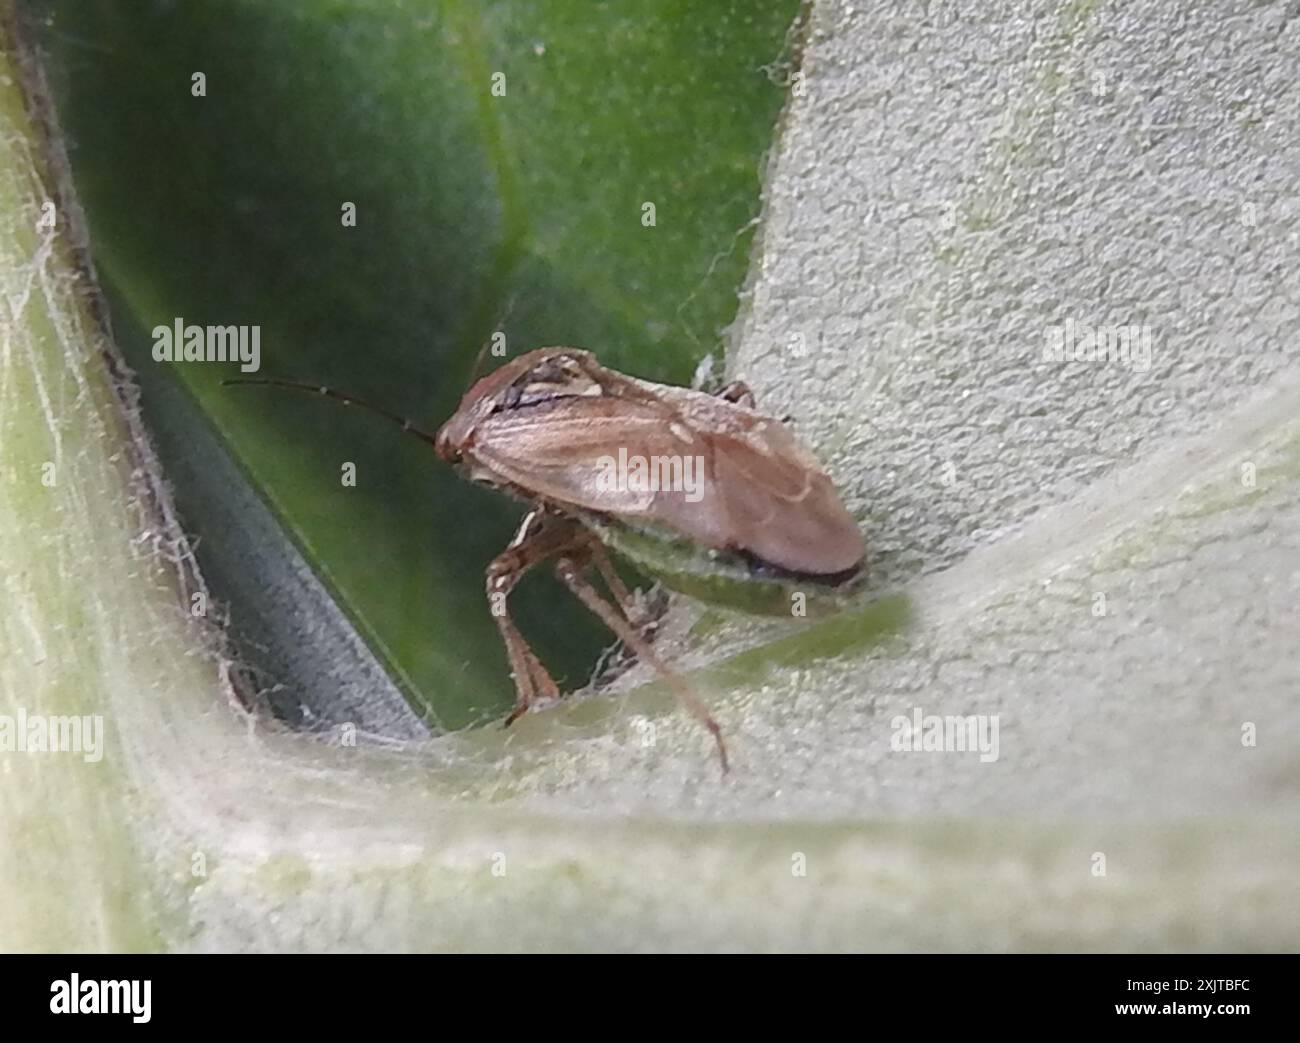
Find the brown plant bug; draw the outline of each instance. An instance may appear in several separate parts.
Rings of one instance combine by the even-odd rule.
[[[640,380],[601,366],[589,351],[553,346],[521,355],[474,383],[450,418],[434,436],[394,413],[349,394],[300,382],[261,378],[228,380],[223,383],[274,386],[315,393],[378,413],[432,446],[441,458],[473,481],[486,483],[532,505],[513,540],[486,568],[488,601],[504,600],[528,570],[550,561],[559,580],[631,650],[663,676],[686,708],[713,734],[725,774],[729,763],[721,729],[689,687],[662,662],[633,621],[633,600],[606,553],[606,544],[667,584],[701,598],[753,611],[771,611],[794,585],[840,593],[851,592],[864,572],[864,538],[817,461],[799,445],[787,426],[758,412],[749,389],[736,382],[715,394]],[[516,690],[516,705],[504,723],[510,724],[539,700],[559,697],[559,688],[505,611],[493,614],[504,644]],[[586,574],[593,568],[600,574],[613,600],[603,597]]]

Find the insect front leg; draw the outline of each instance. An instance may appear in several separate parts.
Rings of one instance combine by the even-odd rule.
[[[529,569],[572,543],[577,527],[575,523],[553,517],[540,509],[528,512],[508,547],[489,564],[485,576],[485,586],[490,608],[505,647],[516,690],[516,705],[503,724],[507,726],[525,712],[538,698],[559,698],[558,686],[510,618],[507,605],[508,596]]]
[[[554,569],[561,582],[625,644],[633,650],[639,658],[658,672],[674,691],[680,701],[713,735],[718,751],[724,775],[728,770],[728,760],[726,748],[719,726],[687,685],[659,659],[650,646],[615,606],[606,601],[583,574],[591,559],[591,543],[575,551],[566,551],[557,558]]]

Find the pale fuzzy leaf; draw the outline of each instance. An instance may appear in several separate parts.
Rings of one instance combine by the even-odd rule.
[[[5,922],[24,946],[342,949],[470,948],[1293,949],[1297,946],[1296,589],[1300,558],[1300,396],[1296,376],[1295,188],[1300,23],[1271,8],[1188,9],[1185,5],[984,5],[957,24],[925,23],[913,6],[816,6],[804,83],[772,165],[764,234],[730,366],[823,450],[874,544],[877,603],[835,620],[760,626],[677,607],[680,650],[729,734],[736,768],[720,782],[706,738],[657,686],[527,716],[508,733],[485,730],[399,751],[342,747],[246,728],[231,710],[159,570],[138,558],[139,513],[122,507],[124,438],[63,270],[30,264],[32,244],[7,220],[5,298],[35,286],[21,325],[7,321],[0,418],[6,469],[1,523],[7,596],[27,607],[4,614],[4,701],[103,709],[114,736],[104,764],[0,760],[26,777],[0,807],[7,837],[38,816],[47,848],[0,861]],[[1152,369],[1042,363],[1043,327],[1068,315],[1087,322],[1144,321],[1158,331]],[[999,715],[999,757],[891,751],[891,719],[918,706],[931,713]],[[80,470],[46,500],[23,469],[56,452]],[[70,900],[59,929],[47,928],[12,897],[23,892]],[[44,885],[39,871],[66,849],[80,877]],[[1093,68],[1116,69],[1110,96],[1091,94]],[[1253,227],[1235,217],[1243,193],[1259,203]],[[784,348],[795,332],[811,333],[803,359]],[[7,185],[31,180],[22,164],[3,172]],[[25,136],[10,106],[3,138]],[[1258,745],[1242,746],[1244,722],[1257,725]]]

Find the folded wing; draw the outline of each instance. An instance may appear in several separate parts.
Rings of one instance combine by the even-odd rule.
[[[601,396],[569,398],[523,410],[506,411],[486,419],[476,428],[474,454],[490,471],[525,490],[560,505],[661,525],[710,547],[748,555],[785,570],[814,575],[840,573],[860,565],[864,554],[861,535],[824,472],[782,425],[749,410],[700,395],[681,393],[692,408],[680,411],[670,403]],[[676,475],[690,475],[693,481],[656,491],[628,483],[610,485],[608,468],[634,459],[678,461]]]

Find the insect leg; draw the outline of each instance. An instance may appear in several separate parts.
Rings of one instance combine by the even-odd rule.
[[[715,396],[751,409],[756,408],[756,399],[751,389],[742,381],[732,381],[717,391]]]
[[[636,599],[619,575],[603,545],[597,540],[592,540],[588,545],[589,553],[607,588],[621,607],[626,618],[638,629],[643,629],[650,620],[640,620],[638,616]]]
[[[756,396],[746,383],[742,381],[732,381],[714,393],[715,396],[751,409],[756,409]],[[793,423],[794,418],[791,414],[781,417],[781,423],[786,424]]]
[[[560,522],[540,510],[533,510],[526,516],[508,547],[489,564],[485,576],[486,591],[492,613],[505,647],[516,689],[516,705],[505,722],[507,726],[520,716],[537,698],[555,698],[559,696],[558,686],[532,650],[509,616],[506,602],[510,593],[527,571],[571,543],[576,523]]]
[[[712,734],[716,743],[724,775],[728,770],[728,758],[720,727],[686,684],[662,662],[649,645],[614,606],[607,602],[583,575],[584,558],[566,552],[556,560],[555,569],[557,576],[590,611],[601,619],[618,638],[661,675],[674,691],[680,701]]]

